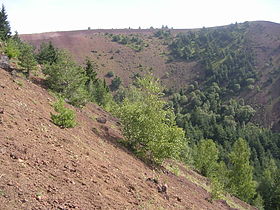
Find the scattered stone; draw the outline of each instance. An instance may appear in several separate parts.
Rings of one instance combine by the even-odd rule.
[[[159,181],[157,179],[153,178],[147,178],[146,181],[150,181],[156,184],[159,184]]]
[[[12,182],[8,182],[7,185],[9,186],[13,186],[13,183]]]
[[[97,122],[104,124],[107,122],[106,118],[102,117],[98,117],[97,119],[96,117]]]
[[[12,159],[18,159],[18,157],[14,154],[11,153],[10,156]]]
[[[167,187],[168,189],[167,184],[163,184],[165,185],[159,185],[157,188],[159,193],[167,193]]]
[[[38,201],[42,201],[43,200],[43,196],[41,195],[37,195],[36,198]]]
[[[179,203],[180,202],[183,200],[181,198],[177,196],[176,199]]]
[[[0,108],[0,114],[4,114],[4,108]]]
[[[131,185],[128,187],[130,192],[133,191],[135,191],[136,190],[134,186]]]

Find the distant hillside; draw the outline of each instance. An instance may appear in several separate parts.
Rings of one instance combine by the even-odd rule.
[[[113,71],[115,75],[121,77],[123,84],[127,85],[131,82],[133,77],[148,71],[152,71],[162,82],[166,87],[179,89],[186,88],[194,81],[198,81],[203,82],[207,78],[203,66],[195,60],[170,59],[168,46],[171,40],[179,33],[185,33],[191,31],[198,31],[198,29],[191,30],[167,29],[170,33],[170,39],[158,36],[154,36],[158,29],[112,29],[108,30],[94,30],[59,32],[53,32],[38,34],[21,35],[21,38],[31,43],[37,47],[43,42],[52,41],[56,47],[68,49],[77,61],[83,63],[86,57],[93,59],[99,66],[100,75],[103,75],[110,84],[110,78],[105,77],[108,72]],[[253,89],[241,91],[237,97],[243,97],[246,103],[251,104],[257,111],[254,121],[267,127],[280,131],[280,97],[280,92],[278,91],[280,84],[280,24],[268,22],[258,22],[249,22],[245,34],[246,45],[254,57],[254,67],[257,77]],[[129,37],[137,37],[143,41],[145,45],[139,52],[131,47],[112,40],[113,35],[123,35]],[[217,27],[220,30],[227,26]]]

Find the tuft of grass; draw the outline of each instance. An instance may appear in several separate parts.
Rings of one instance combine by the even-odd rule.
[[[5,192],[2,190],[0,190],[0,196],[5,196]]]
[[[14,81],[18,86],[22,87],[23,85],[23,81],[19,80],[14,80]]]
[[[166,170],[167,169],[177,176],[180,176],[181,174],[181,172],[178,166],[176,165],[169,164],[166,166]]]

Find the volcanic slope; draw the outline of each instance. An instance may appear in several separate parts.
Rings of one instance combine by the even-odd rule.
[[[234,197],[227,197],[228,204],[223,200],[210,202],[209,183],[207,179],[180,165],[180,175],[176,176],[166,170],[153,170],[116,143],[118,139],[123,138],[117,119],[113,117],[94,104],[89,104],[81,110],[70,106],[68,107],[76,111],[78,124],[75,128],[67,129],[62,129],[52,123],[49,114],[54,111],[51,105],[56,99],[40,86],[24,79],[13,76],[8,72],[0,69],[0,172],[0,210],[25,209],[167,209],[231,209],[230,205],[235,208],[244,209],[254,209],[250,206]],[[165,183],[167,187],[167,193],[158,192]],[[97,118],[105,118],[106,122],[99,120]]]
[[[83,63],[87,56],[99,65],[99,76],[105,78],[109,85],[113,77],[107,78],[106,74],[111,71],[121,78],[124,85],[131,83],[132,79],[135,75],[142,74],[148,71],[152,71],[156,77],[158,77],[167,88],[185,88],[195,80],[203,82],[207,80],[203,67],[196,61],[189,62],[169,59],[168,41],[154,36],[156,29],[113,29],[103,30],[92,30],[61,32],[53,32],[37,34],[31,34],[21,35],[21,38],[29,42],[37,47],[43,42],[52,41],[55,46],[69,50],[73,56],[78,62]],[[248,22],[248,27],[245,36],[246,41],[245,43],[252,51],[255,58],[255,67],[258,77],[253,90],[243,90],[237,97],[243,97],[246,103],[252,105],[257,111],[254,119],[257,123],[269,128],[280,131],[280,112],[279,108],[280,100],[280,92],[278,91],[280,84],[280,24],[262,21],[256,21],[254,22]],[[135,36],[143,40],[146,45],[142,50],[138,52],[125,45],[120,44],[111,40],[110,34],[116,35]],[[187,30],[169,29],[173,37],[180,32],[195,31],[200,29]],[[220,31],[225,27],[217,27]]]

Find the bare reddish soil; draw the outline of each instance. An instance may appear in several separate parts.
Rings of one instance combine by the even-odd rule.
[[[123,138],[121,132],[118,121],[113,117],[94,104],[88,104],[83,110],[68,106],[76,111],[78,126],[70,129],[62,129],[51,123],[50,114],[53,110],[51,105],[55,100],[46,90],[31,82],[17,77],[13,77],[7,72],[0,68],[0,195],[0,210],[27,209],[79,209],[83,210],[96,209],[232,209],[224,200],[210,202],[210,195],[204,188],[188,180],[195,179],[207,185],[207,179],[180,165],[181,175],[177,176],[165,170],[154,170],[135,157],[129,152],[117,144],[117,140]],[[237,199],[230,198],[236,202],[235,207],[251,209],[253,208]],[[167,187],[167,193],[158,192],[166,183]],[[107,120],[106,124],[98,122],[97,117],[101,117]]]

